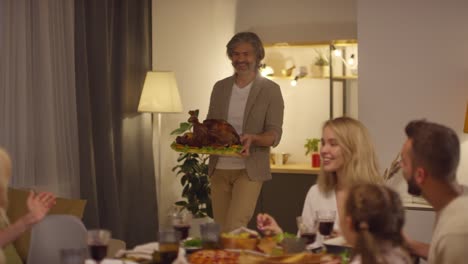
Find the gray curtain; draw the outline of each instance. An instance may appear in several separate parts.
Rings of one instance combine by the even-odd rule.
[[[146,72],[151,69],[151,0],[75,0],[75,25],[76,89],[78,120],[80,168],[81,176],[81,196],[88,201],[84,217],[84,221],[88,228],[97,227],[110,229],[115,237],[126,241],[128,247],[147,242],[156,240],[158,223],[152,147],[152,123],[136,111]]]
[[[13,160],[13,173],[11,181],[12,186],[54,192],[57,196],[79,198],[78,136],[76,112],[74,54],[74,39],[73,0],[53,1],[11,0],[0,0],[0,146],[6,148]]]

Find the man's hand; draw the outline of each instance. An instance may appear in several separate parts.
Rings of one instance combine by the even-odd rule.
[[[401,233],[405,243],[409,249],[411,254],[420,257],[424,259],[427,259],[429,254],[429,249],[430,245],[429,244],[418,241],[411,239],[402,229]]]
[[[240,137],[241,145],[242,143],[241,155],[245,157],[250,155],[250,148],[253,142],[256,135],[250,134],[242,134]]]
[[[27,200],[27,206],[29,211],[28,216],[29,224],[34,224],[42,220],[49,211],[51,207],[55,205],[55,197],[52,193],[46,192],[37,193],[37,194],[32,191],[31,190]]]
[[[276,137],[276,133],[272,131],[266,131],[266,132],[259,134],[243,134],[240,136],[240,140],[243,147],[241,151],[241,155],[245,157],[250,155],[250,147],[253,145],[258,146],[269,147],[273,145]]]

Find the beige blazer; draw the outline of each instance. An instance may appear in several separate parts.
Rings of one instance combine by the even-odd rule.
[[[248,134],[259,134],[268,131],[273,131],[276,135],[273,146],[277,146],[281,140],[284,110],[284,102],[279,85],[268,79],[258,74],[252,85],[246,105],[244,113],[243,126],[243,133]],[[214,86],[211,96],[207,119],[227,119],[231,94],[234,83],[234,75],[217,82]],[[270,147],[251,146],[250,150],[250,154],[246,159],[246,169],[249,178],[254,181],[263,181],[271,179],[271,175],[269,159]],[[216,166],[219,157],[211,154],[209,162],[209,175],[211,176]]]

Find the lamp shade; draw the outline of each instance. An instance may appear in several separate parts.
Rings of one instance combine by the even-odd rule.
[[[139,103],[138,110],[140,112],[149,112],[172,113],[179,113],[183,111],[179,93],[174,72],[153,72],[151,71],[147,73]]]
[[[464,132],[467,133],[468,133],[468,102],[467,104],[465,117]]]

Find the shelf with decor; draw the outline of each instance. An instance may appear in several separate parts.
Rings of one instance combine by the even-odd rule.
[[[320,172],[320,168],[313,168],[310,163],[287,163],[289,164],[284,164],[280,165],[272,164],[270,166],[272,174],[273,173],[294,174],[317,174]]]
[[[356,92],[349,88],[357,85],[357,83],[351,84],[347,83],[358,80],[357,72],[358,58],[357,41],[353,40],[340,40],[338,41],[332,41],[316,43],[278,43],[265,46],[265,58],[261,70],[261,74],[273,80],[284,81],[288,81],[290,86],[294,87],[306,80],[329,80],[328,86],[329,90],[328,98],[323,98],[329,100],[329,114],[327,119],[345,115],[356,115],[357,111],[350,111],[350,108],[357,108],[357,102],[350,101],[350,99],[357,100]],[[354,96],[349,95],[354,92]]]
[[[280,86],[285,105],[282,139],[278,147],[271,149],[276,153],[291,153],[290,164],[311,164],[311,156],[305,154],[303,146],[307,138],[321,138],[323,123],[329,119],[345,115],[357,118],[357,87],[358,81],[357,60],[357,41],[350,41],[331,41],[319,43],[297,43],[265,45],[265,57],[262,63],[261,74],[274,81]],[[307,175],[319,173],[310,166],[306,170],[284,166],[272,166],[273,173],[294,174],[298,177],[302,173]],[[334,55],[334,50],[341,50],[340,57]],[[345,64],[352,59],[353,66]]]

